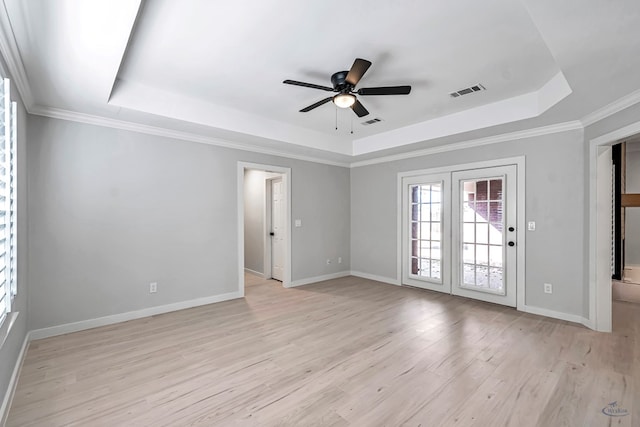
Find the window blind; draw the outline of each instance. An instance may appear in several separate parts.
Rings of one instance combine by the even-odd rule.
[[[0,91],[0,217],[0,325],[11,310],[12,297],[17,293],[16,270],[16,241],[15,237],[16,225],[16,214],[15,195],[16,187],[15,162],[16,152],[15,148],[17,135],[16,116],[17,104],[11,102],[10,93],[10,83],[8,79],[3,79]]]

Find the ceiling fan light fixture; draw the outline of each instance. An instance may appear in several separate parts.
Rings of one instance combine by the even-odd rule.
[[[342,93],[335,96],[334,95],[333,101],[336,106],[342,108],[348,108],[352,106],[355,102],[356,101],[356,97],[354,95],[346,93]]]

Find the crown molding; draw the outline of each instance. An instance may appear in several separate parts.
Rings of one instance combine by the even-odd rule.
[[[8,69],[7,70],[16,86],[27,111],[30,112],[33,105],[33,97],[23,62],[16,42],[11,23],[6,6],[6,2],[2,1],[0,8],[0,51]]]
[[[446,152],[494,144],[544,135],[563,132],[573,130],[584,129],[580,121],[570,121],[553,125],[529,129],[527,130],[501,134],[493,136],[454,143],[403,153],[366,160],[354,162],[350,164],[351,168],[359,167],[383,163]]]
[[[268,149],[201,135],[131,122],[49,107],[36,106],[29,112],[33,114],[63,120],[78,122],[93,125],[113,128],[180,140],[194,142],[251,152],[341,167],[352,168],[395,161],[410,158],[481,146],[556,133],[579,129],[584,129],[580,121],[573,121],[542,127],[465,141],[403,153],[350,163],[337,162],[317,157],[293,154],[278,150]]]
[[[615,114],[640,102],[640,89],[618,99],[607,105],[581,118],[580,121],[584,127],[588,126]]]
[[[52,118],[130,131],[180,140],[211,145],[238,150],[277,156],[287,158],[348,168],[350,164],[323,159],[318,157],[294,154],[278,150],[246,145],[238,142],[234,142],[187,132],[172,130],[165,128],[147,125],[121,120],[109,118],[50,107],[35,106],[28,112],[32,114]]]

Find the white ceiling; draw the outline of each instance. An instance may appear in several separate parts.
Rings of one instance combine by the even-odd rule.
[[[417,144],[483,129],[496,132],[513,122],[521,129],[577,120],[640,88],[640,3],[636,0],[565,0],[495,0],[423,1],[355,0],[345,12],[345,1],[302,2],[293,0],[214,2],[203,0],[91,0],[4,0],[18,64],[23,70],[32,95],[30,111],[103,117],[217,138],[251,147],[271,148],[329,158],[358,159],[353,156],[414,149]],[[410,96],[359,96],[371,115],[360,118],[329,103],[305,114],[297,110],[328,96],[327,92],[282,84],[282,80],[291,79],[329,86],[332,73],[348,69],[358,56],[374,63],[357,87],[412,85]],[[448,93],[481,82],[488,90],[452,99]],[[383,121],[366,127],[360,123],[373,117]]]

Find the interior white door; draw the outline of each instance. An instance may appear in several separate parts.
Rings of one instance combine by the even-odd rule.
[[[271,238],[271,255],[272,265],[271,267],[272,277],[277,280],[283,281],[284,263],[284,256],[285,222],[284,214],[285,204],[282,178],[271,179],[271,193],[272,201],[271,205],[272,213],[271,217],[272,221]]]
[[[517,242],[517,170],[515,165],[511,165],[455,172],[452,175],[452,238],[453,242],[452,259],[452,294],[510,306],[516,307],[517,253],[518,249]]]
[[[449,253],[449,237],[450,232],[449,209],[449,174],[434,174],[406,177],[402,181],[403,221],[402,282],[404,284],[447,293],[451,292]]]

